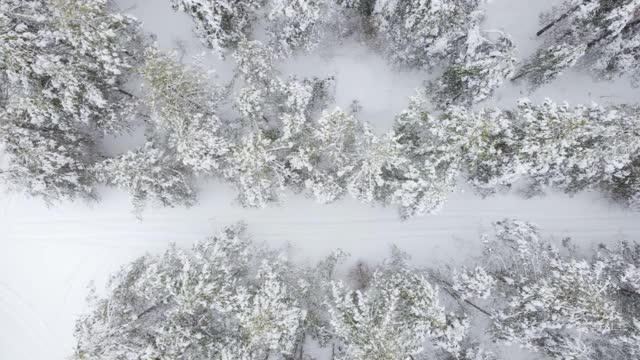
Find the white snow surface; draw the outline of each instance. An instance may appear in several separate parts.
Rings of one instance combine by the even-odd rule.
[[[545,234],[552,234],[559,239],[568,235],[586,249],[599,242],[640,239],[640,215],[611,204],[597,194],[585,193],[570,197],[558,193],[528,200],[515,195],[503,195],[482,199],[462,189],[453,194],[439,214],[401,222],[394,209],[368,206],[352,200],[345,200],[329,205],[322,205],[298,195],[290,195],[279,204],[263,210],[244,209],[234,203],[235,190],[223,184],[202,184],[199,204],[189,209],[149,208],[140,222],[132,213],[127,193],[104,188],[99,204],[65,203],[49,208],[40,201],[26,198],[19,194],[6,194],[0,200],[0,360],[64,359],[73,352],[73,327],[76,316],[84,311],[88,284],[93,280],[98,289],[103,287],[110,273],[146,252],[160,253],[172,242],[187,246],[236,221],[246,221],[253,238],[277,246],[290,242],[300,261],[314,261],[338,247],[348,251],[356,258],[378,260],[386,255],[390,244],[395,244],[409,252],[416,263],[434,266],[466,262],[480,250],[479,233],[490,228],[490,223],[508,216],[537,223]],[[419,72],[396,72],[381,58],[361,45],[348,41],[321,56],[305,55],[281,64],[283,73],[301,76],[335,76],[337,104],[344,107],[357,98],[365,109],[360,115],[382,132],[388,128],[394,116],[406,106],[408,97],[428,76]],[[548,96],[556,101],[613,103],[638,101],[640,91],[630,87],[625,79],[614,82],[595,82],[586,74],[572,72],[529,95],[522,86],[507,84],[486,105],[513,107],[517,98],[528,95],[536,102]],[[185,60],[205,50],[191,32],[191,21],[186,15],[173,12],[167,0],[119,0],[120,7],[141,19],[147,31],[155,33],[162,50],[184,48]],[[536,45],[535,33],[538,27],[538,14],[560,0],[492,0],[487,9],[487,27],[499,28],[511,34],[522,58],[531,54]],[[232,65],[207,54],[207,64],[215,68],[221,79],[228,78]],[[141,136],[118,142],[115,151],[123,151]]]

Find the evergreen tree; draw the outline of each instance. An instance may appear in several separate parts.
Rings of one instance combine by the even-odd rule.
[[[327,296],[331,291],[333,282],[337,281],[339,268],[345,263],[349,255],[343,251],[338,249],[333,252],[328,256],[317,263],[302,268],[300,273],[302,286],[304,290],[299,298],[301,303],[307,312],[303,327],[302,339],[300,339],[299,358],[304,359],[304,347],[307,336],[316,341],[319,345],[324,347],[328,346],[333,339],[333,334],[331,326],[331,319],[329,313],[330,304],[327,300]]]
[[[638,132],[638,110],[630,108],[604,108],[596,105],[571,107],[567,104],[558,104],[548,101],[536,107],[529,102],[523,100],[514,115],[522,121],[518,136],[521,138],[516,163],[527,171],[527,175],[533,180],[535,186],[550,185],[569,193],[597,187],[606,189],[612,184],[625,180],[633,171],[633,163],[637,157],[640,149],[635,137]]]
[[[241,40],[246,39],[250,32],[256,13],[263,4],[263,0],[171,0],[174,9],[187,13],[192,17],[195,24],[196,31],[204,43],[211,48],[221,56],[225,53],[226,49],[235,47]]]
[[[172,247],[162,256],[146,256],[139,259],[111,278],[108,294],[102,298],[93,296],[92,311],[78,319],[75,334],[77,341],[75,359],[106,359],[139,358],[144,359],[175,358],[196,359],[205,358],[226,360],[266,358],[283,359],[290,355],[296,345],[298,329],[305,317],[305,312],[298,306],[297,297],[300,291],[284,282],[291,270],[280,257],[249,242],[242,226],[234,226],[226,229],[218,235],[196,244],[189,252]]]
[[[117,133],[126,127],[138,102],[123,88],[133,68],[139,61],[139,23],[131,17],[110,13],[105,0],[14,1],[8,0],[0,3],[0,72],[3,82],[0,86],[4,95],[0,106],[0,140],[9,156],[9,168],[3,171],[3,177],[16,187],[32,195],[42,196],[48,201],[74,197],[94,198],[93,179],[89,169],[98,156],[92,140],[96,133]]]
[[[77,320],[75,359],[169,358],[252,359],[313,359],[306,350],[311,344],[329,349],[334,359],[433,359],[496,360],[497,356],[488,350],[498,344],[513,344],[553,359],[634,359],[640,354],[640,244],[624,242],[614,247],[600,246],[594,255],[584,254],[564,238],[561,247],[543,237],[535,224],[506,219],[496,223],[494,233],[482,237],[485,249],[475,266],[437,272],[432,268],[421,270],[410,266],[408,255],[393,247],[390,259],[371,267],[358,262],[351,272],[343,267],[346,254],[338,250],[315,265],[297,265],[281,251],[259,246],[249,241],[242,224],[227,228],[218,235],[198,243],[189,252],[173,246],[162,256],[147,255],[133,262],[112,277],[105,297],[91,296],[91,310]],[[488,332],[481,343],[471,341],[468,330]],[[447,305],[457,303],[459,313],[446,312]]]
[[[357,167],[360,156],[364,149],[366,136],[370,133],[365,124],[361,123],[353,116],[338,109],[331,111],[325,111],[317,121],[316,125],[310,129],[311,133],[297,149],[289,155],[288,160],[296,174],[297,178],[304,179],[304,186],[314,197],[319,203],[329,203],[342,197],[346,192],[350,178]]]
[[[269,21],[268,28],[269,35],[271,39],[270,44],[278,54],[289,55],[296,50],[311,50],[321,40],[323,36],[327,36],[330,30],[328,26],[332,20],[340,16],[336,3],[332,0],[269,0],[270,7],[268,17]]]
[[[459,0],[451,1],[429,0],[410,0],[406,1],[394,0],[382,0],[376,2],[374,14],[381,39],[392,61],[404,66],[432,68],[439,61],[448,57],[453,42],[460,37],[464,36],[467,30],[477,19],[471,14],[477,10],[482,0]]]
[[[96,164],[93,169],[100,182],[126,189],[131,195],[136,213],[139,217],[148,199],[165,206],[192,205],[195,201],[195,194],[192,188],[189,169],[176,162],[176,155],[156,146],[153,142],[147,142],[144,146],[114,158],[108,158]]]
[[[8,102],[9,107],[20,102],[40,116],[33,119],[32,123],[64,123],[70,126],[86,125],[108,133],[122,130],[130,113],[132,104],[130,95],[123,91],[123,87],[131,70],[139,61],[139,23],[134,19],[124,15],[110,13],[105,0],[64,0],[49,2],[35,1],[4,1],[0,10],[0,25],[3,29],[0,44],[0,66],[8,81],[3,87],[7,87],[10,98]]]
[[[609,79],[623,75],[629,75],[635,83],[640,77],[638,63],[640,52],[640,1],[636,0],[611,1],[607,0],[567,0],[551,11],[542,15],[542,20],[547,24],[536,35],[544,37],[545,44],[524,66],[516,78],[526,77],[533,87],[539,86],[559,76],[563,71],[576,65],[586,68],[600,78]]]
[[[469,106],[486,99],[490,97],[497,88],[508,78],[512,76],[515,68],[514,46],[508,36],[498,31],[482,31],[477,26],[470,29],[465,37],[458,40],[462,45],[454,45],[458,53],[453,55],[451,62],[446,68],[441,76],[428,84],[431,99],[437,107],[444,108],[449,105],[458,104]]]
[[[444,112],[432,126],[434,128],[418,138],[423,147],[432,140],[441,146],[450,146],[445,153],[457,167],[458,171],[465,174],[468,182],[485,194],[526,181],[526,193],[537,194],[549,187],[558,189],[570,194],[586,190],[598,189],[632,206],[637,198],[638,181],[637,173],[638,143],[636,139],[638,132],[638,110],[628,106],[616,106],[610,107],[558,104],[548,100],[538,106],[523,98],[515,110],[507,111],[485,109],[474,113],[459,107],[453,107]],[[425,110],[425,119],[431,118]]]
[[[438,347],[456,356],[460,350],[460,341],[466,330],[466,322],[446,314],[444,309],[439,303],[436,290],[423,275],[414,270],[410,269],[403,257],[394,256],[373,273],[372,281],[365,290],[350,290],[341,283],[333,283],[330,304],[331,323],[335,336],[339,342],[336,359],[355,360],[373,359],[386,360],[410,358],[425,351],[425,343],[429,338]]]
[[[488,98],[508,77],[512,76],[515,67],[514,46],[507,34],[494,30],[489,31],[479,29],[484,16],[479,9],[484,0],[428,1],[407,1],[385,0],[376,3],[374,17],[382,47],[386,51],[392,62],[402,66],[430,69],[441,64],[445,69],[442,76],[426,85],[437,107],[444,108],[451,104],[459,104],[470,105]]]
[[[213,85],[212,80],[203,75],[207,73],[200,67],[179,64],[174,57],[159,53],[155,47],[147,50],[144,65],[140,67],[145,93],[145,104],[149,105],[151,118],[155,125],[155,135],[166,140],[167,146],[175,151],[178,159],[185,166],[198,173],[210,173],[223,167],[225,156],[229,154],[231,143],[231,135],[224,127],[217,113],[224,100],[225,89]]]
[[[405,157],[411,161],[414,170],[400,180],[408,180],[404,186],[405,191],[400,192],[408,202],[401,201],[400,204],[414,204],[407,207],[406,217],[427,213],[438,209],[444,202],[449,193],[455,189],[456,182],[461,175],[469,173],[479,177],[484,176],[488,172],[492,178],[496,176],[495,171],[503,172],[503,165],[506,161],[502,151],[504,142],[508,142],[508,123],[501,121],[494,116],[477,116],[465,109],[453,107],[439,116],[431,115],[427,109],[427,99],[419,94],[413,97],[407,110],[403,111],[396,120],[394,132],[403,146]]]
[[[273,62],[275,53],[260,43],[255,41],[241,43],[235,57],[238,65],[237,72],[242,81],[242,87],[238,92],[235,105],[242,118],[238,120],[245,125],[237,136],[239,140],[229,158],[230,165],[225,170],[224,176],[232,181],[238,186],[240,203],[254,207],[264,207],[268,202],[277,200],[285,186],[298,186],[306,180],[298,177],[288,159],[290,154],[308,141],[309,127],[313,127],[313,120],[329,96],[330,80],[310,79],[299,80],[292,78],[287,81],[281,79],[274,68]]]
[[[633,269],[637,261],[638,247],[624,244],[621,250],[604,250],[592,259],[580,258],[568,240],[563,241],[564,248],[560,249],[541,237],[539,230],[533,224],[508,219],[496,223],[494,236],[483,240],[486,246],[481,265],[477,267],[473,275],[454,275],[454,288],[461,297],[468,293],[474,299],[489,298],[492,309],[491,336],[495,341],[519,345],[524,348],[544,353],[554,359],[597,359],[632,358],[637,354],[639,344],[636,319],[638,315],[637,295],[634,291]]]
[[[22,105],[14,104],[12,108],[0,111],[0,133],[2,144],[2,151],[10,156],[7,166],[0,171],[0,176],[9,186],[32,196],[42,197],[48,203],[63,199],[72,199],[77,197],[91,199],[96,197],[94,186],[95,179],[89,167],[95,160],[92,140],[77,130],[63,125],[59,126],[52,123],[32,124],[32,116],[39,116],[29,104]]]
[[[233,147],[230,157],[231,164],[224,171],[224,176],[233,182],[238,192],[238,200],[243,206],[261,208],[266,207],[269,203],[277,201],[284,191],[292,172],[283,165],[277,153],[281,150],[273,141],[259,134],[245,137],[241,143]]]

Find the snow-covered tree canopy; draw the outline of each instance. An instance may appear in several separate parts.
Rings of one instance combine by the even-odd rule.
[[[103,183],[120,187],[128,190],[134,204],[136,213],[139,217],[145,205],[149,200],[164,206],[191,205],[195,200],[195,194],[191,184],[190,169],[176,161],[176,157],[172,156],[171,152],[158,146],[152,142],[148,142],[142,147],[113,158],[106,159],[96,164],[93,168],[96,178]]]
[[[466,32],[477,20],[474,13],[478,8],[482,0],[456,0],[452,1],[432,0],[381,0],[376,2],[374,14],[378,23],[379,31],[393,61],[401,64],[410,66],[427,67],[435,65],[438,60],[449,56],[454,43],[460,38],[464,37]]]
[[[439,107],[444,108],[449,105],[458,104],[469,106],[482,101],[490,97],[496,89],[500,87],[504,81],[513,75],[516,62],[514,47],[512,42],[507,35],[499,31],[482,31],[477,26],[470,29],[465,37],[457,40],[455,44],[456,51],[450,63],[439,78],[428,85],[428,89],[431,94],[431,100]]]
[[[160,138],[171,151],[175,152],[176,160],[197,173],[206,173],[222,167],[223,157],[229,152],[230,140],[228,134],[223,134],[222,122],[217,114],[224,101],[224,89],[214,85],[213,80],[206,76],[207,72],[202,67],[185,65],[178,62],[174,55],[163,54],[153,47],[146,51],[145,61],[140,70],[143,80],[143,90],[145,102],[149,107],[149,115],[155,126],[156,137]]]
[[[202,176],[222,179],[234,185],[241,205],[259,208],[280,200],[286,190],[304,193],[325,204],[348,195],[363,202],[397,207],[403,218],[437,212],[461,179],[470,183],[484,195],[517,185],[531,195],[550,187],[569,193],[597,189],[634,208],[640,208],[639,110],[635,106],[559,105],[550,100],[538,106],[524,99],[512,110],[484,109],[473,111],[468,107],[491,96],[504,79],[512,75],[515,63],[513,43],[505,33],[481,29],[481,1],[378,1],[301,1],[229,2],[175,1],[175,7],[191,13],[212,47],[233,48],[234,78],[222,85],[202,63],[182,64],[174,54],[164,54],[144,39],[136,19],[112,12],[105,1],[66,0],[50,1],[4,1],[0,8],[0,71],[1,77],[0,140],[9,160],[0,174],[11,186],[51,201],[63,198],[96,198],[95,185],[106,184],[124,188],[131,193],[138,211],[147,199],[166,206],[194,204],[197,196],[192,185]],[[329,19],[353,16],[357,14],[378,30],[369,36],[399,64],[422,67],[443,66],[443,74],[428,84],[395,119],[392,130],[377,135],[355,112],[344,111],[334,106],[334,78],[284,77],[277,69],[282,56],[313,45],[323,32],[341,28]],[[95,144],[101,134],[116,135],[133,125],[146,127],[144,143],[120,154],[106,155]],[[251,39],[250,25],[255,17],[262,17],[270,35],[265,43]],[[618,15],[633,5],[618,9]]]
[[[522,178],[530,181],[529,187],[534,193],[544,187],[553,187],[570,194],[589,189],[599,189],[635,207],[637,193],[637,164],[640,148],[638,140],[640,121],[638,109],[629,107],[613,107],[607,108],[596,105],[587,106],[581,105],[572,107],[567,104],[557,104],[549,100],[538,106],[526,100],[521,100],[516,109],[499,113],[485,110],[478,114],[486,120],[506,126],[491,147],[483,150],[500,155],[494,161],[484,153],[478,154],[470,167],[471,182],[479,187],[514,184],[517,179]]]
[[[583,67],[600,78],[609,79],[624,75],[628,76],[636,85],[640,79],[640,0],[566,0],[559,6],[541,16],[544,27],[536,34],[544,38],[545,44],[523,67],[517,77],[526,77],[533,86],[538,86],[554,79],[567,69],[577,65]]]
[[[284,252],[257,245],[250,241],[243,225],[228,227],[218,234],[185,250],[172,246],[163,256],[147,255],[126,266],[112,277],[104,295],[93,294],[90,299],[91,310],[77,320],[75,359],[169,358],[208,359],[333,359],[356,360],[439,359],[492,360],[510,357],[501,345],[512,344],[543,355],[542,359],[632,359],[640,355],[640,245],[628,242],[612,248],[602,246],[582,255],[567,238],[560,245],[543,237],[535,225],[521,221],[506,219],[495,223],[495,231],[482,238],[485,249],[474,268],[435,268],[428,264],[422,268],[411,266],[407,255],[394,247],[388,259],[372,267],[358,263],[348,266],[346,253],[337,251],[315,265],[297,265]],[[478,338],[473,335],[487,327],[489,336]],[[326,353],[311,350],[318,347],[330,350]]]
[[[268,31],[272,47],[279,53],[286,55],[290,54],[296,50],[310,50],[320,41],[323,36],[327,36],[329,30],[328,26],[332,20],[339,16],[339,8],[334,1],[329,0],[269,0],[269,11],[267,19],[269,20]]]
[[[429,168],[442,169],[452,180],[461,175],[482,193],[491,193],[503,187],[526,184],[526,191],[530,194],[538,193],[545,188],[552,187],[570,194],[585,190],[600,189],[632,206],[637,206],[637,167],[640,148],[638,141],[640,121],[638,109],[624,106],[611,107],[558,104],[548,100],[538,106],[523,98],[514,110],[483,109],[475,112],[459,107],[451,107],[439,116],[434,116],[425,110],[424,101],[418,96],[399,118],[406,123],[407,119],[424,126],[424,130],[412,131],[421,156],[441,166]]]
[[[391,257],[375,267],[369,282],[354,290],[338,278],[347,255],[340,250],[314,265],[295,265],[284,252],[263,247],[249,241],[243,224],[228,228],[185,251],[173,245],[161,256],[147,255],[132,262],[111,277],[105,295],[98,295],[94,290],[90,299],[91,310],[77,320],[75,335],[77,342],[74,359],[118,359],[129,358],[152,359],[180,358],[189,359],[316,359],[308,350],[314,342],[323,347],[333,347],[334,359],[369,359],[392,360],[425,355],[444,360],[454,358],[475,359],[464,354],[486,353],[476,346],[468,347],[467,323],[462,314],[447,312],[436,285],[431,284],[426,273],[410,266],[406,255],[394,248]],[[435,348],[424,346],[428,339]]]
[[[257,10],[262,6],[263,0],[171,0],[173,8],[187,13],[192,17],[195,24],[195,30],[205,43],[220,55],[224,53],[225,49],[236,45],[242,40],[246,38],[251,29],[252,24],[255,19]]]
[[[91,134],[118,132],[126,128],[136,102],[124,88],[128,75],[139,60],[139,23],[131,17],[109,13],[105,0],[62,0],[50,1],[28,0],[8,0],[0,2],[0,68],[2,93],[7,94],[0,104],[0,138],[10,158],[10,166],[1,173],[10,183],[32,195],[39,195],[50,201],[63,198],[94,197],[93,180],[89,168],[96,157]]]
[[[291,268],[281,256],[251,244],[247,239],[242,226],[234,226],[226,229],[218,235],[197,244],[188,252],[172,246],[163,256],[146,256],[137,260],[112,277],[106,298],[94,297],[92,312],[79,319],[76,326],[77,347],[74,354],[76,359],[118,359],[129,358],[152,359],[242,359],[287,358],[296,348],[301,325],[305,317],[305,311],[300,307],[297,298],[306,291],[297,283],[289,282]]]
[[[552,359],[632,359],[640,354],[640,335],[637,321],[640,311],[638,293],[633,290],[636,282],[631,274],[638,264],[640,245],[624,243],[617,249],[602,248],[592,257],[587,256],[582,259],[566,238],[561,249],[549,241],[543,239],[537,227],[529,223],[507,219],[496,223],[494,235],[485,239],[485,253],[473,275],[454,275],[454,290],[472,299],[483,299],[483,306],[491,312],[491,338],[500,343],[515,344],[532,351],[541,352]]]
[[[379,179],[378,184],[397,182],[398,188],[394,188],[395,198],[406,216],[423,214],[438,208],[454,188],[458,179],[463,178],[482,194],[489,194],[506,187],[525,186],[526,193],[535,194],[550,186],[570,194],[585,190],[598,189],[633,207],[637,206],[638,196],[637,168],[640,146],[638,139],[640,120],[637,109],[630,107],[610,107],[558,104],[549,100],[538,106],[525,99],[521,100],[517,108],[507,111],[484,109],[474,112],[462,107],[451,107],[439,115],[431,115],[423,96],[415,96],[409,108],[398,116],[394,130],[389,137],[397,139],[400,158],[411,159],[412,166],[401,176]]]
[[[475,103],[486,99],[507,78],[511,76],[515,65],[514,47],[508,36],[497,31],[480,30],[480,25],[483,19],[480,7],[484,0],[429,1],[361,0],[273,0],[241,2],[231,1],[173,0],[175,7],[190,14],[196,23],[197,30],[205,41],[218,52],[234,48],[244,39],[261,38],[250,31],[251,18],[262,19],[273,54],[279,58],[290,56],[297,52],[313,50],[322,40],[326,45],[331,40],[337,41],[346,36],[354,36],[381,50],[395,64],[405,67],[430,68],[444,64],[447,68],[444,74],[433,87],[441,90],[435,91],[434,97],[439,105],[445,106],[449,103]],[[227,23],[240,24],[242,28],[234,29],[231,25],[223,26]],[[267,14],[256,18],[261,13]]]
[[[230,49],[235,49],[242,40],[254,40],[253,32],[254,28],[264,26],[268,37],[270,46],[278,56],[288,56],[297,51],[308,51],[312,49],[323,39],[339,31],[331,27],[341,23],[346,15],[351,15],[350,6],[334,0],[171,0],[175,9],[187,13],[192,17],[195,24],[195,30],[205,43],[217,53],[223,55]]]
[[[332,283],[330,306],[331,325],[338,344],[337,359],[353,360],[368,359],[388,360],[409,358],[425,353],[425,344],[428,339],[433,341],[434,345],[454,356],[461,352],[461,341],[465,336],[466,324],[463,320],[447,315],[443,306],[439,303],[437,289],[432,286],[424,275],[410,268],[403,259],[392,257],[389,262],[374,271],[370,282],[364,290],[350,290],[341,283]]]

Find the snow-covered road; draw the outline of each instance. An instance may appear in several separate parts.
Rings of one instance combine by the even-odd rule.
[[[255,240],[277,245],[290,241],[300,258],[318,258],[339,247],[358,257],[376,259],[385,255],[389,244],[395,243],[410,253],[417,262],[445,264],[467,258],[479,249],[478,233],[488,228],[491,222],[506,217],[520,218],[538,223],[544,231],[559,237],[570,236],[585,247],[596,242],[640,238],[640,215],[623,211],[592,194],[585,194],[572,198],[559,195],[526,200],[513,196],[501,196],[482,200],[470,194],[455,194],[439,214],[401,222],[393,209],[375,208],[349,201],[323,206],[298,196],[289,196],[283,206],[262,210],[247,210],[233,205],[232,191],[221,185],[215,185],[204,191],[200,205],[190,209],[152,209],[146,212],[142,223],[132,215],[126,194],[107,190],[99,206],[89,207],[83,204],[66,204],[50,209],[36,201],[10,196],[0,200],[0,339],[0,360],[61,359],[72,352],[74,319],[84,308],[88,284],[94,280],[98,288],[103,286],[109,274],[123,264],[147,252],[160,252],[171,242],[187,245],[205,237],[221,226],[241,220],[246,221]]]
[[[103,191],[101,204],[66,203],[49,209],[38,201],[25,199],[19,195],[3,195],[0,201],[0,360],[60,360],[72,353],[74,319],[84,308],[87,285],[93,280],[100,289],[110,273],[123,264],[146,252],[160,252],[171,242],[186,245],[203,238],[221,226],[242,220],[248,223],[250,232],[256,240],[278,245],[290,242],[301,258],[318,258],[339,247],[360,258],[379,259],[387,253],[388,245],[394,243],[408,251],[417,262],[444,264],[469,259],[479,248],[478,233],[489,227],[492,222],[508,216],[537,223],[547,233],[558,237],[571,236],[581,245],[588,246],[599,241],[609,242],[624,239],[640,239],[640,214],[622,210],[594,194],[581,194],[573,198],[561,195],[526,200],[515,196],[499,196],[482,200],[469,193],[454,193],[439,214],[400,222],[394,209],[374,208],[348,200],[330,205],[320,205],[299,196],[290,196],[280,205],[264,210],[249,210],[233,205],[234,192],[223,185],[211,184],[201,193],[200,204],[190,209],[149,209],[141,222],[132,215],[127,194],[111,190]],[[284,72],[337,76],[337,100],[342,106],[357,97],[365,108],[363,114],[382,131],[391,122],[392,116],[405,106],[405,98],[423,81],[412,74],[395,74],[374,54],[344,44],[334,57],[321,61],[303,56],[287,65]],[[175,47],[178,40],[192,55],[202,50],[190,34],[190,21],[184,14],[175,14],[166,0],[119,0],[120,5],[142,19],[147,30],[158,34],[158,41],[164,49]],[[487,23],[511,33],[522,58],[532,53],[538,13],[559,0],[492,0],[488,9]],[[613,102],[638,101],[638,90],[630,88],[625,80],[609,83],[594,82],[587,74],[569,73],[561,79],[540,89],[530,96],[537,102],[547,95],[555,100]],[[526,94],[521,87],[507,83],[491,103],[511,107],[517,98]],[[229,63],[215,67],[223,75],[228,75]]]

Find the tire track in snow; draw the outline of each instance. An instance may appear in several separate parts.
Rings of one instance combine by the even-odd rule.
[[[31,346],[35,346],[46,353],[47,349],[51,349],[57,342],[55,333],[42,318],[28,301],[16,291],[6,284],[0,282],[0,316],[0,324],[4,324],[0,333],[4,331],[15,336],[15,334],[24,334],[31,340],[27,343]],[[0,355],[2,355],[2,350],[0,347]],[[34,348],[28,351],[33,352]],[[27,348],[23,350],[27,353]]]

